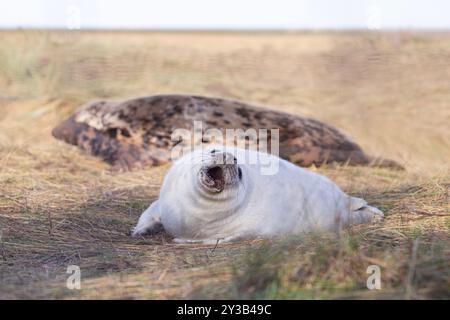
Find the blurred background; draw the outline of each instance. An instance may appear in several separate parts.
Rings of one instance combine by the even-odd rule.
[[[388,155],[417,170],[446,166],[450,157],[449,129],[450,67],[450,38],[447,30],[450,26],[450,3],[443,0],[406,0],[278,1],[242,1],[232,0],[224,2],[200,0],[188,1],[101,1],[47,0],[31,1],[0,2],[0,5],[0,68],[0,99],[48,97],[73,107],[90,99],[109,97],[118,98],[167,92],[185,92],[235,98],[317,118],[341,128],[355,138],[368,152],[379,156]]]
[[[338,298],[449,298],[450,198],[450,2],[443,0],[237,0],[220,1],[202,0],[126,1],[100,0],[1,0],[0,9],[0,298],[244,298],[315,299]],[[347,193],[361,197],[384,211],[386,218],[382,224],[340,233],[338,237],[304,237],[287,244],[257,241],[218,246],[212,250],[203,246],[173,244],[166,235],[133,239],[127,234],[144,209],[156,198],[168,166],[144,168],[128,172],[114,171],[106,163],[52,137],[51,130],[81,105],[95,99],[120,99],[161,93],[189,93],[235,99],[321,120],[347,133],[370,155],[392,159],[404,165],[405,171],[363,167],[331,167],[311,168],[331,178]],[[382,290],[368,290],[366,268],[370,263],[382,266]],[[67,265],[79,265],[82,271],[82,290],[66,289]]]
[[[450,26],[448,15],[450,4],[444,0],[342,0],[338,1],[322,0],[281,0],[277,1],[265,0],[255,0],[241,1],[237,0],[221,1],[193,0],[188,2],[180,0],[157,1],[133,0],[124,1],[116,0],[37,0],[32,2],[25,0],[18,0],[10,3],[4,1],[0,5],[0,26],[10,28],[35,28],[134,29],[235,29],[267,30],[280,29],[284,30],[311,29],[445,29]]]

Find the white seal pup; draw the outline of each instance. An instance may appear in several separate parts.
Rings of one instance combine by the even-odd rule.
[[[179,242],[215,243],[254,238],[262,238],[301,233],[316,230],[330,230],[354,224],[358,224],[382,219],[383,213],[378,209],[367,205],[365,200],[347,195],[334,183],[326,177],[302,168],[275,156],[260,152],[233,147],[215,146],[204,146],[178,159],[169,170],[164,180],[159,197],[141,216],[131,234],[141,235],[159,230],[161,226]],[[277,164],[277,170],[269,174],[262,174],[262,167],[268,160]]]

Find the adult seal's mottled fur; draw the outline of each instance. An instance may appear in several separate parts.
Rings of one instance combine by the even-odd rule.
[[[117,167],[130,168],[137,165],[159,165],[171,161],[171,148],[181,141],[172,141],[171,136],[173,130],[183,128],[192,131],[195,121],[202,121],[204,130],[216,128],[224,132],[228,129],[279,129],[279,156],[300,166],[321,165],[325,163],[346,163],[350,165],[373,165],[383,167],[400,168],[402,167],[393,161],[373,158],[365,154],[359,146],[339,130],[316,120],[269,109],[258,107],[234,100],[188,95],[172,94],[137,98],[123,101],[97,101],[88,103],[82,106],[71,116],[51,131],[55,137],[77,146],[91,154],[102,158],[107,162]]]

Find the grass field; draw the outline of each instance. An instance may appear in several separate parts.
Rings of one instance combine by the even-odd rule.
[[[450,33],[366,33],[362,32],[294,33],[82,32],[17,30],[0,32],[0,249],[0,298],[291,298],[304,299],[347,298],[389,298],[399,299],[450,298]],[[322,120],[347,132],[370,154],[396,160],[406,167],[405,172],[363,167],[320,168],[316,170],[334,179],[349,194],[362,196],[385,212],[386,218],[382,224],[356,227],[338,234],[313,234],[301,237],[268,241],[258,240],[215,247],[173,244],[166,234],[142,238],[130,238],[128,232],[140,214],[157,196],[167,166],[124,172],[112,171],[105,163],[51,137],[50,130],[84,101],[101,97],[118,98],[171,92],[183,92],[235,98]],[[66,289],[67,265],[79,265],[82,273],[82,290]],[[378,265],[381,269],[382,290],[367,290],[368,265]]]

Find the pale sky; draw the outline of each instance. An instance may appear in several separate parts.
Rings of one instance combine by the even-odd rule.
[[[450,0],[444,0],[159,0],[20,0],[0,0],[0,28],[34,27],[39,28],[51,27],[56,28],[134,28],[143,29],[168,28],[181,29],[185,28],[198,29],[337,29],[345,28],[374,29],[450,29]]]

